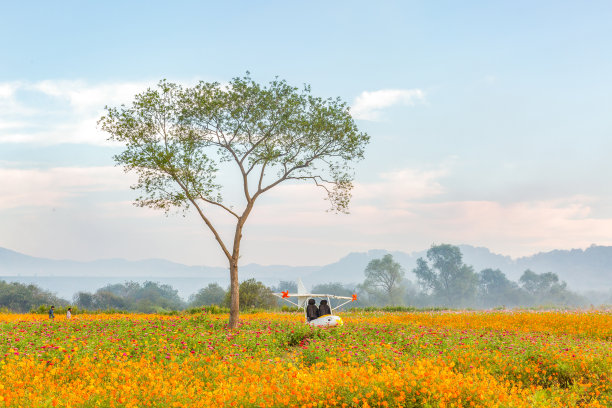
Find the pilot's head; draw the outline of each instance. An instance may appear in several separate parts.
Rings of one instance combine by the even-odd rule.
[[[309,299],[308,302],[309,305],[315,305],[315,303],[316,303],[314,299]]]

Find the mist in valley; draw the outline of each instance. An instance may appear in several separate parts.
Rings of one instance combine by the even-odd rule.
[[[571,276],[570,282],[581,281],[581,285],[571,285],[563,277],[581,264],[575,259],[590,260],[600,267],[607,267],[601,258],[612,254],[611,248],[593,246],[585,250],[553,251],[565,266],[560,275],[556,270],[528,268],[517,274],[517,268],[526,262],[493,254],[484,248],[440,244],[423,251],[411,254],[378,250],[350,254],[336,263],[320,267],[305,267],[246,265],[241,269],[240,309],[258,308],[269,309],[284,306],[270,293],[285,291],[296,293],[296,279],[301,278],[311,293],[333,294],[347,296],[357,295],[357,301],[350,303],[349,308],[394,307],[460,309],[526,308],[551,307],[580,308],[612,304],[611,274],[591,268],[578,276]],[[88,310],[122,310],[148,313],[179,310],[215,305],[226,308],[229,304],[229,281],[223,268],[188,267],[179,271],[177,264],[165,263],[159,269],[153,261],[143,261],[145,266],[151,269],[151,276],[146,276],[146,269],[138,269],[142,264],[134,263],[132,275],[117,276],[117,271],[108,271],[108,276],[76,275],[64,276],[52,266],[45,269],[38,257],[37,275],[28,275],[28,269],[13,259],[13,269],[20,273],[11,274],[5,254],[0,287],[0,307],[16,312],[27,312],[43,305],[73,306]],[[537,254],[532,264],[542,263],[547,254]],[[594,260],[588,257],[590,251],[598,255]],[[589,287],[589,281],[598,283]],[[574,261],[568,254],[574,253]],[[105,265],[113,267],[109,260]]]

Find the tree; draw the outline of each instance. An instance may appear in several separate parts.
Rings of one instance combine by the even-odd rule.
[[[288,281],[280,280],[278,286],[270,288],[275,292],[280,292],[287,291],[290,293],[296,293],[297,291],[297,282],[295,281]],[[279,307],[286,306],[287,304],[284,299],[278,298],[277,299],[277,306]]]
[[[382,259],[374,259],[369,262],[364,272],[366,277],[362,287],[370,294],[378,295],[382,294],[386,304],[393,304],[401,301],[400,285],[404,276],[404,272],[400,264],[395,262],[391,254],[386,254]]]
[[[275,289],[276,292],[287,291],[291,293],[296,293],[297,291],[297,282],[295,281],[285,281],[281,280],[278,285]]]
[[[324,283],[318,284],[312,287],[311,292],[315,294],[331,294],[341,296],[351,296],[355,293],[355,289],[350,289],[352,288],[346,286],[339,282],[331,282],[329,283]]]
[[[184,304],[176,289],[169,285],[148,281],[141,285],[141,283],[131,281],[123,283],[107,285],[99,289],[93,294],[86,292],[79,292],[75,295],[74,300],[79,307],[90,309],[103,309],[110,308],[126,310],[131,310],[148,313],[158,311],[161,309],[170,310],[182,309]]]
[[[126,310],[130,309],[128,301],[123,297],[107,290],[99,289],[94,295],[96,309],[115,309]]]
[[[512,305],[520,303],[520,295],[517,284],[507,279],[506,275],[498,269],[492,269],[488,268],[481,271],[478,276],[479,292],[480,301],[486,306],[503,305]]]
[[[36,307],[43,305],[51,305],[62,306],[67,305],[68,302],[56,296],[48,291],[44,290],[33,284],[25,284],[14,282],[8,283],[0,279],[0,307],[6,308],[14,312],[25,313]]]
[[[218,305],[222,305],[226,296],[226,291],[217,283],[210,283],[207,287],[203,288],[196,293],[190,296],[189,301],[190,305],[194,307],[201,306]]]
[[[471,266],[465,265],[462,260],[462,254],[458,247],[447,244],[433,245],[427,252],[427,258],[431,263],[431,268],[428,264],[422,257],[417,260],[417,266],[413,271],[416,275],[420,284],[424,290],[429,291],[447,306],[454,306],[465,305],[471,301],[476,292],[478,279]]]
[[[550,303],[572,305],[583,304],[586,300],[567,289],[567,284],[559,279],[558,275],[552,272],[538,274],[528,269],[526,269],[519,280],[521,287],[531,298],[532,304],[543,304]]]
[[[150,281],[146,281],[141,287],[137,288],[135,292],[129,294],[129,298],[134,300],[135,305],[135,309],[143,312],[154,311],[161,309],[177,310],[184,308],[184,303],[178,294],[178,290],[167,284],[162,284]]]
[[[81,308],[86,309],[90,309],[90,310],[95,308],[95,298],[93,294],[88,292],[80,291],[73,296],[73,300],[76,305]]]
[[[519,280],[522,288],[530,294],[535,296],[542,295],[548,292],[556,285],[560,285],[558,276],[554,273],[550,272],[538,274],[528,269],[524,271]],[[565,283],[561,283],[564,287]]]
[[[252,278],[240,283],[240,288],[239,292],[240,300],[240,306],[241,310],[252,308],[273,308],[276,304],[276,297],[273,296],[271,289],[266,286],[261,282],[257,281],[253,278]],[[230,292],[227,292],[225,300],[226,305],[229,305],[231,301]]]
[[[101,129],[109,133],[110,139],[125,144],[125,151],[115,156],[115,162],[138,174],[138,181],[133,187],[143,193],[136,201],[135,205],[165,210],[194,208],[218,243],[229,264],[230,282],[230,327],[237,327],[239,312],[239,291],[238,268],[243,228],[258,198],[266,192],[284,182],[310,181],[325,191],[333,211],[346,212],[350,201],[353,177],[351,162],[362,159],[369,136],[358,131],[347,105],[339,99],[324,99],[312,96],[308,85],[301,90],[275,78],[265,87],[253,81],[248,74],[243,78],[235,78],[226,85],[202,82],[190,89],[162,80],[156,89],[150,89],[136,96],[132,106],[107,109],[107,114],[98,121]],[[222,165],[232,166],[238,176],[243,201],[234,205],[225,204],[221,192],[221,186],[216,183],[216,175]],[[225,242],[213,221],[212,210],[219,210],[235,221],[231,242]]]
[[[334,295],[351,297],[352,295],[356,293],[356,289],[346,286],[339,282],[332,282],[328,283],[324,283],[318,284],[312,287],[311,292],[314,294],[332,294]],[[348,303],[345,307],[348,308],[358,307],[362,306],[359,302],[359,300]],[[334,299],[330,299],[331,305],[332,308],[337,306],[339,304],[345,302],[342,300],[338,301]]]

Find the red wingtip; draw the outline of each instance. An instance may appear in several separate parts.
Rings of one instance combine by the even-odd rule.
[[[286,291],[281,292],[282,294],[282,298],[288,298],[289,296],[289,292],[288,290]]]
[[[357,300],[357,296],[358,295],[354,294],[352,296],[352,301],[356,301]]]

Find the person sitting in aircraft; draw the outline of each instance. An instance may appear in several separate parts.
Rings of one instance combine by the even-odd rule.
[[[308,301],[308,305],[306,309],[307,322],[308,321],[309,322],[319,317],[319,309],[316,305],[316,303],[314,299],[309,299]]]
[[[319,310],[319,316],[330,315],[331,315],[331,310],[329,305],[328,304],[327,300],[324,299],[320,301]]]

